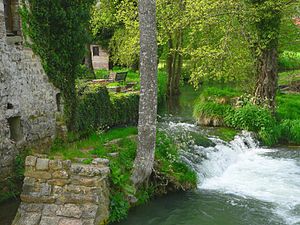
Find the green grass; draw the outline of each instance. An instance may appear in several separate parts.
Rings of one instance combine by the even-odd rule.
[[[291,82],[300,81],[300,70],[290,70],[292,71],[287,71],[279,73],[279,82],[278,80],[279,85],[289,85]]]
[[[219,128],[215,128],[210,131],[209,130],[209,134],[216,136],[223,140],[227,142],[232,141],[237,134],[239,133],[239,130],[233,129],[234,128],[221,127],[217,127]]]
[[[279,94],[277,97],[277,104],[278,106],[276,112],[277,117],[279,120],[283,120],[288,119],[295,120],[300,118],[300,94]]]
[[[300,53],[298,52],[286,51],[281,54],[280,53],[279,60],[279,66],[280,70],[295,70],[300,69]]]

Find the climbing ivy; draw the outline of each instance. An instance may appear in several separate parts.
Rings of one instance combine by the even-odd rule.
[[[61,90],[65,101],[65,116],[67,125],[70,131],[75,129],[75,120],[77,101],[75,87],[75,80],[77,76],[80,65],[84,57],[85,51],[84,45],[88,43],[89,37],[88,32],[86,32],[89,23],[90,15],[90,9],[95,0],[53,0],[49,1],[39,0],[23,0],[23,6],[20,10],[23,23],[23,30],[28,44],[36,54],[40,56],[44,68],[48,76],[55,86]]]

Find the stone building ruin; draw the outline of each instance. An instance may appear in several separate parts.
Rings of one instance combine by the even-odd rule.
[[[27,147],[39,143],[47,142],[55,136],[56,126],[56,114],[58,110],[57,99],[59,95],[59,91],[48,81],[48,78],[43,69],[38,57],[35,56],[31,50],[23,46],[22,41],[21,25],[18,10],[19,0],[0,0],[0,188],[4,186],[5,181],[12,173],[12,166],[18,153]]]

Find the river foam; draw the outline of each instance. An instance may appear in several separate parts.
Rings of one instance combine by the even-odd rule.
[[[285,220],[287,224],[300,224],[300,216],[299,212],[300,206],[300,170],[299,163],[294,159],[285,159],[273,158],[271,153],[277,150],[259,148],[250,134],[244,132],[242,135],[238,136],[231,143],[223,145],[219,140],[216,147],[218,151],[206,154],[208,159],[202,163],[202,170],[210,172],[208,173],[204,171],[205,175],[201,174],[203,178],[203,182],[198,185],[200,189],[218,190],[227,193],[234,194],[248,198],[253,198],[271,203],[273,203],[275,212]]]
[[[190,165],[193,169],[197,171],[200,181],[198,187],[201,190],[210,190],[228,194],[233,194],[246,199],[250,199],[259,200],[264,202],[271,203],[273,212],[284,220],[285,224],[293,225],[300,224],[300,157],[292,158],[282,158],[273,156],[279,150],[273,149],[261,148],[253,136],[248,132],[242,132],[242,134],[236,136],[234,140],[228,143],[221,140],[215,137],[210,138],[217,146],[205,148],[201,146],[192,145],[182,151],[182,159]],[[196,128],[194,125],[182,123],[176,124],[170,122],[169,127],[173,132],[177,129],[187,132],[190,130],[194,132]],[[234,201],[230,204],[236,204]]]

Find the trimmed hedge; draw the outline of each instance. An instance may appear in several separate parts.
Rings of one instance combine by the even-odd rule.
[[[88,87],[80,93],[77,114],[77,128],[81,136],[85,136],[95,131],[123,125],[133,125],[137,124],[138,118],[138,114],[139,96],[137,93],[121,94],[109,94],[106,87],[101,86],[97,86],[93,87]]]

